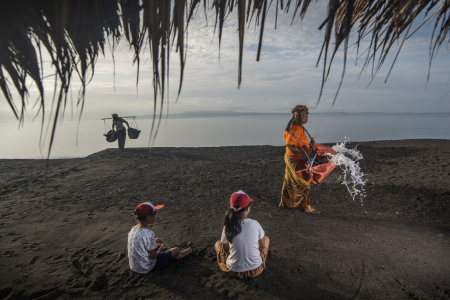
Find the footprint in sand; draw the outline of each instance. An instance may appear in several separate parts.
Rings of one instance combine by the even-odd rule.
[[[39,256],[37,256],[33,257],[30,261],[29,264],[34,264],[39,258]]]
[[[14,251],[5,251],[1,254],[4,256],[9,257],[17,256],[16,252]]]

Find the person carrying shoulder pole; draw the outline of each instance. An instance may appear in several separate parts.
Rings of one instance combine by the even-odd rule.
[[[124,125],[125,123],[127,126],[127,128],[130,128],[128,122],[124,119],[118,116],[118,114],[112,114],[113,124],[112,122],[112,127],[113,133],[115,130],[118,140],[118,145],[119,149],[124,149],[126,137],[126,131]]]

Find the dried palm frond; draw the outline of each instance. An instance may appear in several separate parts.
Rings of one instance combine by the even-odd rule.
[[[446,19],[447,22],[442,22],[439,31],[438,37],[434,39],[434,46],[430,53],[430,64],[439,47],[445,40],[448,35],[448,29],[450,25],[448,15],[450,5],[450,1],[446,0],[380,0],[376,1],[358,0],[346,0],[348,1],[335,1],[336,6],[338,2],[340,6],[330,12],[329,17],[335,10],[335,43],[328,69],[323,79],[323,83],[326,81],[333,59],[341,44],[345,39],[346,43],[344,48],[346,57],[348,42],[353,26],[359,22],[358,29],[357,46],[366,36],[371,35],[370,43],[368,47],[363,51],[367,53],[363,66],[363,70],[372,65],[372,79],[384,63],[393,46],[399,42],[400,46],[397,51],[396,58],[399,54],[403,44],[414,21],[421,13],[430,14],[433,8],[440,4],[433,13],[436,19],[435,28],[436,30],[441,18]],[[387,80],[395,62],[395,58],[386,79]],[[327,44],[331,41],[326,38],[323,44]],[[339,90],[337,91],[333,104],[336,100]],[[324,73],[327,66],[325,61],[324,68]],[[433,42],[433,35],[430,40]],[[344,59],[344,69],[345,67],[345,57]],[[432,19],[430,18],[424,23]]]
[[[44,121],[44,107],[46,102],[44,94],[41,51],[45,49],[50,57],[55,76],[55,88],[56,106],[53,119],[53,138],[58,118],[64,113],[69,89],[74,74],[78,77],[82,85],[78,100],[82,112],[86,85],[94,74],[95,63],[99,55],[104,53],[105,42],[112,40],[115,45],[123,36],[134,50],[133,63],[137,64],[136,84],[138,84],[141,52],[148,42],[152,61],[154,97],[154,115],[156,115],[158,95],[160,99],[160,115],[164,103],[165,91],[171,48],[171,43],[175,43],[180,59],[180,79],[178,96],[182,87],[186,51],[185,44],[185,31],[201,0],[20,0],[3,2],[0,12],[0,87],[13,113],[20,122],[27,107],[27,78],[31,78],[39,92],[40,109]],[[413,23],[421,13],[429,17],[423,23],[435,22],[430,48],[430,65],[440,46],[448,40],[450,21],[449,12],[450,0],[328,0],[328,15],[321,28],[326,25],[324,32],[324,40],[318,63],[323,59],[323,76],[319,100],[335,56],[340,47],[344,47],[344,71],[351,32],[354,26],[358,26],[355,44],[359,47],[362,40],[370,36],[369,47],[361,52],[366,54],[364,69],[372,65],[372,76],[376,74],[397,42],[401,44],[408,37]],[[222,30],[227,17],[237,5],[239,41],[238,87],[241,83],[245,26],[251,22],[261,27],[257,56],[259,61],[266,16],[271,6],[286,12],[293,6],[294,17],[304,18],[310,5],[319,1],[303,0],[270,1],[266,0],[203,0],[203,9],[214,9],[216,14],[215,28],[218,32],[219,46],[222,40]],[[21,97],[20,106],[14,102],[11,92],[12,85]],[[330,48],[334,32],[334,47]],[[343,70],[341,84],[345,74]]]

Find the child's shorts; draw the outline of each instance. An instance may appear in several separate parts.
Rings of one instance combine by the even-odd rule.
[[[160,253],[157,258],[156,261],[155,265],[151,271],[155,271],[168,267],[171,263],[172,258],[172,254],[170,250],[167,250]]]

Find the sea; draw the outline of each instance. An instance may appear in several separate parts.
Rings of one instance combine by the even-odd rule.
[[[261,145],[284,146],[283,132],[292,114],[248,113],[189,113],[191,114],[163,115],[156,136],[151,134],[152,118],[147,116],[139,116],[127,119],[132,127],[141,130],[139,139],[126,139],[126,148],[157,147],[208,147]],[[305,127],[317,143],[332,143],[373,141],[386,140],[421,139],[450,139],[450,116],[449,112],[439,113],[311,113]],[[109,143],[104,136],[111,128],[111,120],[72,120],[65,118],[58,126],[49,158],[53,159],[85,157],[108,148],[117,148],[117,142]],[[44,124],[43,130],[39,119],[20,126],[17,121],[0,122],[2,129],[0,133],[0,159],[44,159],[48,157],[51,128]]]

